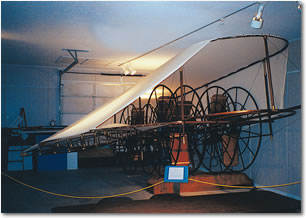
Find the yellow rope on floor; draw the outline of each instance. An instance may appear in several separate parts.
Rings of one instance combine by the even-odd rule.
[[[111,195],[107,196],[76,196],[61,194],[48,191],[29,185],[22,182],[2,172],[1,172],[3,175],[16,182],[29,188],[45,193],[56,196],[69,198],[82,199],[101,199],[117,197],[128,195],[142,191],[151,188],[160,184],[164,183],[164,181],[161,181],[147,187],[132,191],[124,193]],[[300,181],[289,183],[276,185],[264,186],[238,186],[219,184],[207,182],[202,181],[190,178],[189,177],[189,181],[197,182],[200,183],[214,186],[218,186],[232,188],[244,189],[263,188],[271,188],[288,186],[292,185],[299,184],[302,182]]]
[[[213,183],[201,181],[199,180],[189,178],[189,181],[192,181],[200,183],[205,184],[216,186],[226,187],[231,188],[250,189],[257,188],[270,188],[281,187],[293,185],[301,183],[301,181],[294,182],[290,183],[275,185],[265,186],[238,186],[226,185]]]
[[[29,188],[45,193],[52,195],[69,198],[82,199],[101,199],[117,197],[122,196],[129,195],[135,193],[151,188],[160,184],[164,182],[165,181],[161,181],[149,186],[137,190],[124,193],[111,195],[107,196],[76,196],[61,194],[48,191],[32,186],[24,183],[2,172],[1,172],[3,175],[16,182]]]

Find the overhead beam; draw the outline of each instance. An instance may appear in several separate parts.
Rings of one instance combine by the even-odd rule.
[[[62,49],[63,51],[67,51],[72,57],[75,60],[72,63],[63,70],[60,70],[60,73],[61,75],[67,72],[74,66],[79,63],[78,56],[78,54],[76,53],[81,52],[88,52],[88,50],[84,50],[72,49]],[[74,55],[73,53],[74,51]]]

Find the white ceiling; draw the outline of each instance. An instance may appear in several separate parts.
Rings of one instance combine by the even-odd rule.
[[[55,1],[51,2],[1,2],[1,22],[2,30],[1,39],[2,63],[7,64],[36,65],[62,67],[68,66],[72,61],[69,54],[61,49],[65,48],[89,50],[89,53],[78,53],[82,60],[90,59],[86,63],[77,65],[74,69],[79,69],[85,71],[92,69],[105,72],[120,72],[119,64],[138,56],[157,47],[248,5],[254,3],[249,1],[236,2],[232,1],[222,2],[205,1],[187,2],[106,2]],[[253,6],[217,23],[188,36],[181,40],[130,63],[131,66],[139,72],[149,72],[156,68],[183,49],[194,43],[204,40],[228,36],[233,36],[247,34],[268,34],[280,36],[288,40],[296,39],[301,37],[301,15],[297,9],[298,3],[294,1],[288,2],[272,2],[266,4],[263,15],[264,24],[262,29],[254,29],[250,27],[250,22],[257,10],[257,5]]]

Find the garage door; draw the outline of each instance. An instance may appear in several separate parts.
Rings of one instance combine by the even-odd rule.
[[[81,73],[66,73],[61,77],[60,106],[60,115],[61,125],[69,125],[74,122],[78,120],[98,107],[113,99],[121,94],[136,84],[140,77],[132,77],[110,76],[106,76],[97,74]]]

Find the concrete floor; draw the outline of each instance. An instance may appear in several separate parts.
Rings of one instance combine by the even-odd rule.
[[[124,174],[120,168],[112,167],[106,167],[102,168],[90,168],[67,171],[45,172],[22,171],[16,172],[8,172],[7,174],[12,177],[32,186],[52,192],[69,195],[80,196],[102,196],[123,193],[146,187],[149,176],[145,174],[130,175]],[[92,204],[98,203],[101,199],[74,199],[55,196],[40,192],[29,188],[17,183],[2,175],[1,178],[1,213],[50,213],[52,208],[75,205]],[[137,193],[126,196],[134,200],[141,200],[148,199],[153,195],[146,191],[142,191]]]

